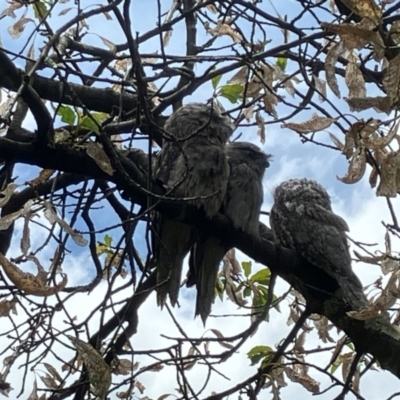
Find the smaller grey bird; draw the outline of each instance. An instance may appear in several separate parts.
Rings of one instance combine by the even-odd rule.
[[[261,207],[263,200],[263,190],[262,181],[265,170],[269,165],[270,155],[264,153],[256,146],[247,142],[233,142],[226,146],[230,172],[225,198],[221,210],[232,222],[234,227],[259,238],[259,219]],[[210,312],[215,296],[215,286],[220,263],[229,248],[218,238],[201,234],[191,250],[189,264],[189,271],[187,281],[187,287],[197,285],[197,295],[195,316],[200,315],[204,324]]]
[[[229,170],[225,147],[227,140],[234,130],[234,126],[228,117],[223,116],[216,107],[198,103],[191,103],[180,108],[168,119],[164,127],[166,133],[162,151],[158,154],[155,176],[163,185],[171,197],[188,198],[185,204],[192,204],[204,211],[207,217],[211,217],[219,211],[226,191]],[[172,305],[176,305],[180,286],[183,261],[194,242],[196,230],[192,226],[176,220],[169,219],[159,215],[155,221],[153,239],[153,252],[157,267],[157,300],[159,305],[164,305],[168,294]],[[182,214],[187,210],[183,205]]]
[[[363,292],[362,284],[352,270],[351,265],[351,259],[346,234],[349,229],[345,220],[332,212],[330,197],[324,188],[316,182],[308,179],[292,179],[281,183],[274,191],[274,204],[270,213],[270,224],[276,239],[282,246],[295,250],[312,264],[322,269],[337,281],[346,300],[353,309],[357,310],[368,306],[368,302]]]

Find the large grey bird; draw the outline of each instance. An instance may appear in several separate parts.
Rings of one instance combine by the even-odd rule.
[[[349,229],[345,220],[332,212],[330,197],[324,188],[316,182],[308,179],[292,179],[281,183],[274,191],[274,204],[270,213],[270,224],[276,239],[282,246],[295,250],[311,263],[320,268],[337,281],[347,301],[353,309],[360,309],[366,307],[368,303],[363,292],[362,284],[352,270],[351,265],[351,259],[346,234]]]
[[[256,237],[259,237],[259,219],[261,207],[263,200],[263,190],[262,181],[265,170],[269,165],[270,155],[266,154],[253,144],[245,142],[234,142],[227,145],[227,150],[230,173],[226,194],[221,211],[225,215],[231,220],[235,228],[239,229]],[[189,272],[187,282],[187,286],[197,285],[197,295],[195,316],[200,315],[204,324],[210,312],[215,296],[215,287],[219,266],[224,256],[229,249],[219,238],[200,234],[191,251],[189,263]]]
[[[234,130],[234,126],[228,117],[223,116],[215,106],[196,103],[191,103],[180,108],[168,119],[164,127],[165,133],[163,148],[158,156],[155,171],[155,178],[161,181],[169,195],[178,198],[187,198],[187,203],[192,204],[204,211],[207,217],[211,217],[218,212],[225,196],[229,171],[225,147],[227,140]],[[183,260],[195,240],[194,228],[184,223],[159,216],[155,225],[153,239],[153,250],[157,266],[157,300],[159,305],[164,305],[168,294],[173,306],[177,303],[181,278]]]

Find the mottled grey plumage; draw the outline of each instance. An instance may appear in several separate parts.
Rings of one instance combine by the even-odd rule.
[[[263,200],[263,192],[262,181],[265,170],[269,165],[270,156],[261,151],[257,146],[246,142],[234,142],[227,145],[227,151],[230,173],[226,194],[221,211],[232,221],[234,227],[257,237],[259,236],[259,221],[260,211]],[[195,316],[200,315],[204,323],[210,313],[215,296],[215,285],[220,263],[230,247],[223,244],[220,239],[200,234],[198,239],[192,249],[189,262],[190,266],[187,282],[187,286],[197,285],[197,295]]]
[[[192,198],[188,203],[204,210],[207,217],[211,217],[219,211],[225,195],[229,170],[226,154],[225,145],[234,128],[228,117],[223,117],[215,107],[197,103],[193,103],[184,106],[177,110],[167,121],[164,127],[166,134],[162,150],[159,154],[155,174],[156,179],[160,180],[167,191],[171,195],[178,198]],[[183,260],[195,240],[195,231],[191,226],[175,220],[169,220],[160,216],[157,224],[154,251],[157,262],[158,280],[158,304],[164,305],[168,294],[173,305],[177,302],[180,284]]]
[[[282,183],[275,189],[273,206],[270,215],[270,224],[277,241],[283,246],[295,250],[310,262],[323,270],[337,281],[347,301],[353,309],[361,309],[368,304],[362,289],[361,283],[352,270],[348,243],[345,232],[349,230],[346,221],[332,212],[330,197],[324,188],[316,182],[308,179],[292,179]]]
[[[132,161],[136,166],[143,174],[147,174],[149,169],[149,155],[142,150],[141,149],[133,148],[134,149],[124,150],[123,149],[122,154]],[[152,169],[154,168],[155,164],[155,158],[154,154],[151,154]]]

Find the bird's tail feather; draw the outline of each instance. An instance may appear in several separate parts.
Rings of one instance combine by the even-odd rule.
[[[211,308],[215,298],[215,287],[220,263],[228,249],[222,245],[219,239],[214,237],[208,237],[203,239],[198,240],[192,251],[190,262],[190,266],[191,274],[194,273],[197,289],[197,295],[195,316],[200,315],[204,324],[211,311]],[[188,281],[193,281],[193,277],[189,274]]]
[[[362,284],[354,273],[352,276],[345,274],[338,277],[338,282],[341,289],[345,298],[353,310],[360,310],[369,306],[368,301],[363,291]]]
[[[181,278],[183,261],[194,241],[193,232],[193,228],[189,225],[178,221],[167,219],[161,219],[158,230],[160,243],[157,246],[156,256],[157,270],[157,303],[162,307],[165,303],[168,295],[173,306],[178,302],[179,290],[181,282]]]

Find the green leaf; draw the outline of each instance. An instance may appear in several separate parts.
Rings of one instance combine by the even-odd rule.
[[[212,85],[214,90],[216,89],[222,77],[222,75],[218,75],[216,76],[211,79]]]
[[[355,351],[355,347],[353,343],[351,342],[349,343],[347,343],[346,346],[348,347],[353,351]]]
[[[220,279],[217,279],[215,289],[216,294],[217,294],[221,301],[223,301],[224,285]]]
[[[275,353],[269,353],[262,361],[260,368],[260,370],[265,370],[270,364],[272,358],[274,354]]]
[[[110,235],[105,235],[103,240],[105,244],[109,247],[111,247],[113,239]]]
[[[277,61],[276,59],[276,64],[281,70],[281,71],[285,72],[285,71],[287,64],[287,58],[283,57],[278,57]]]
[[[266,293],[264,290],[259,290],[256,292],[254,292],[253,303],[253,307],[255,308],[259,308],[263,306],[264,306],[267,301],[268,290]]]
[[[62,105],[58,108],[57,115],[59,115],[61,117],[61,121],[71,126],[74,125],[76,119],[76,115],[74,111],[71,107],[63,105]]]
[[[250,279],[252,282],[256,282],[261,284],[263,285],[267,285],[269,284],[271,272],[270,272],[269,268],[263,268],[252,276]]]
[[[245,275],[246,278],[250,275],[252,266],[252,262],[250,261],[243,261],[241,264],[244,271]]]
[[[102,255],[102,254],[107,252],[107,246],[104,244],[97,244],[96,247],[96,254],[98,255]]]
[[[239,84],[226,84],[228,85],[224,85],[219,88],[219,95],[228,99],[231,103],[236,104],[239,99],[243,91],[243,85]]]
[[[99,128],[95,122],[89,117],[85,115],[81,119],[79,125],[81,128],[85,128],[94,132],[98,134],[100,133],[99,130]]]
[[[342,361],[338,359],[332,364],[332,365],[330,369],[330,373],[333,374],[334,374],[334,373],[339,367],[342,363]]]
[[[100,124],[108,118],[109,116],[108,114],[100,112],[92,112],[91,115],[96,121]]]
[[[272,348],[268,346],[264,346],[260,345],[252,348],[247,354],[247,355],[251,362],[251,366],[256,364],[264,358],[268,357],[268,358],[274,353]]]
[[[257,288],[259,289],[258,291],[254,291],[253,301],[252,304],[253,312],[255,313],[254,317],[258,320],[263,309],[266,303],[268,291],[262,290],[261,289],[260,291],[261,287]],[[265,318],[264,320],[268,322],[269,320],[269,313],[268,313]]]
[[[268,346],[260,345],[258,345],[249,350],[250,351],[246,354],[249,356],[252,356],[257,354],[261,354],[265,355],[269,352],[272,352],[272,348]]]
[[[243,295],[244,297],[248,297],[251,296],[252,291],[250,287],[246,287],[243,291]]]
[[[259,292],[262,292],[263,296],[259,301],[261,301],[263,297],[264,299],[265,297],[265,302],[263,303],[258,304],[258,306],[266,304],[268,297],[269,289],[267,286],[261,285],[257,285],[257,288]],[[281,312],[280,307],[278,301],[277,303],[278,298],[279,297],[274,294],[272,296],[272,304],[274,304],[275,302],[274,308],[279,312]],[[268,321],[268,317],[264,320]]]
[[[35,19],[42,20],[43,18],[47,16],[48,10],[45,3],[41,1],[36,1],[33,5]],[[51,17],[51,13],[50,15],[47,17]]]
[[[279,298],[274,294],[273,295],[273,302],[275,303],[274,308],[280,313],[281,313],[280,306],[281,305],[277,302],[275,301]]]

